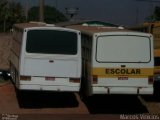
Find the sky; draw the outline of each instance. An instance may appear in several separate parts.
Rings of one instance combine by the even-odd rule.
[[[124,26],[131,26],[137,24],[143,23],[147,17],[153,14],[155,6],[160,6],[160,0],[45,0],[45,4],[48,5],[54,6],[55,7],[60,11],[65,14],[66,14],[66,12],[65,8],[71,8],[69,7],[75,8],[79,8],[78,14],[75,16],[77,20],[78,19],[85,19],[98,20],[108,22],[119,25]],[[39,0],[28,0],[29,2],[29,6],[35,6],[39,5]],[[15,0],[20,2],[24,5],[26,0]]]

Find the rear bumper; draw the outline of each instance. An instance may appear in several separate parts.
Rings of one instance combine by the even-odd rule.
[[[76,83],[72,82],[69,81],[69,78],[55,78],[55,80],[45,80],[45,78],[41,77],[33,77],[33,79],[29,81],[21,80],[20,80],[18,85],[17,86],[18,89],[21,90],[29,90],[44,91],[58,91],[62,92],[60,91],[66,92],[64,91],[69,92],[79,92],[80,88],[80,83]]]
[[[35,85],[31,84],[33,85],[29,84],[20,84],[18,89],[21,90],[29,90],[44,91],[51,91],[66,92],[79,92],[80,88],[79,86],[64,86],[60,85],[62,86],[54,85]]]
[[[139,95],[137,94],[144,95],[148,95],[146,94],[151,95],[153,94],[153,87],[138,87],[140,88],[136,87],[93,87],[92,90],[92,94],[135,94]]]

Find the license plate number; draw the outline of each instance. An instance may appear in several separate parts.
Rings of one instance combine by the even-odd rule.
[[[45,77],[45,80],[52,81],[56,80],[55,79],[55,77]]]
[[[128,77],[118,77],[118,80],[128,80]]]

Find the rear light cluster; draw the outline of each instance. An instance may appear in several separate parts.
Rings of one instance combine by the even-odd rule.
[[[153,76],[149,76],[148,79],[148,84],[153,84],[154,82],[154,77]]]
[[[20,76],[20,80],[29,81],[31,81],[31,76]],[[70,82],[76,83],[80,83],[80,78],[70,78],[69,81]],[[55,79],[55,77],[45,77],[45,80],[52,81],[56,80]]]
[[[76,83],[80,83],[80,78],[70,78],[69,81],[70,82]]]
[[[31,80],[31,76],[20,76],[20,80],[29,81]]]
[[[95,75],[94,74],[92,81],[93,84],[97,84],[98,82],[98,77]]]
[[[153,74],[159,75],[160,74],[160,70],[158,70]]]

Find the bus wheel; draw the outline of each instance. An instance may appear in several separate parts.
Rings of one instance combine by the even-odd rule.
[[[160,100],[160,81],[155,81],[154,84],[154,95],[157,100]]]
[[[81,79],[81,85],[79,95],[81,100],[83,101],[87,98],[85,94],[85,87],[86,87],[84,82],[85,80],[85,78],[83,76]]]

